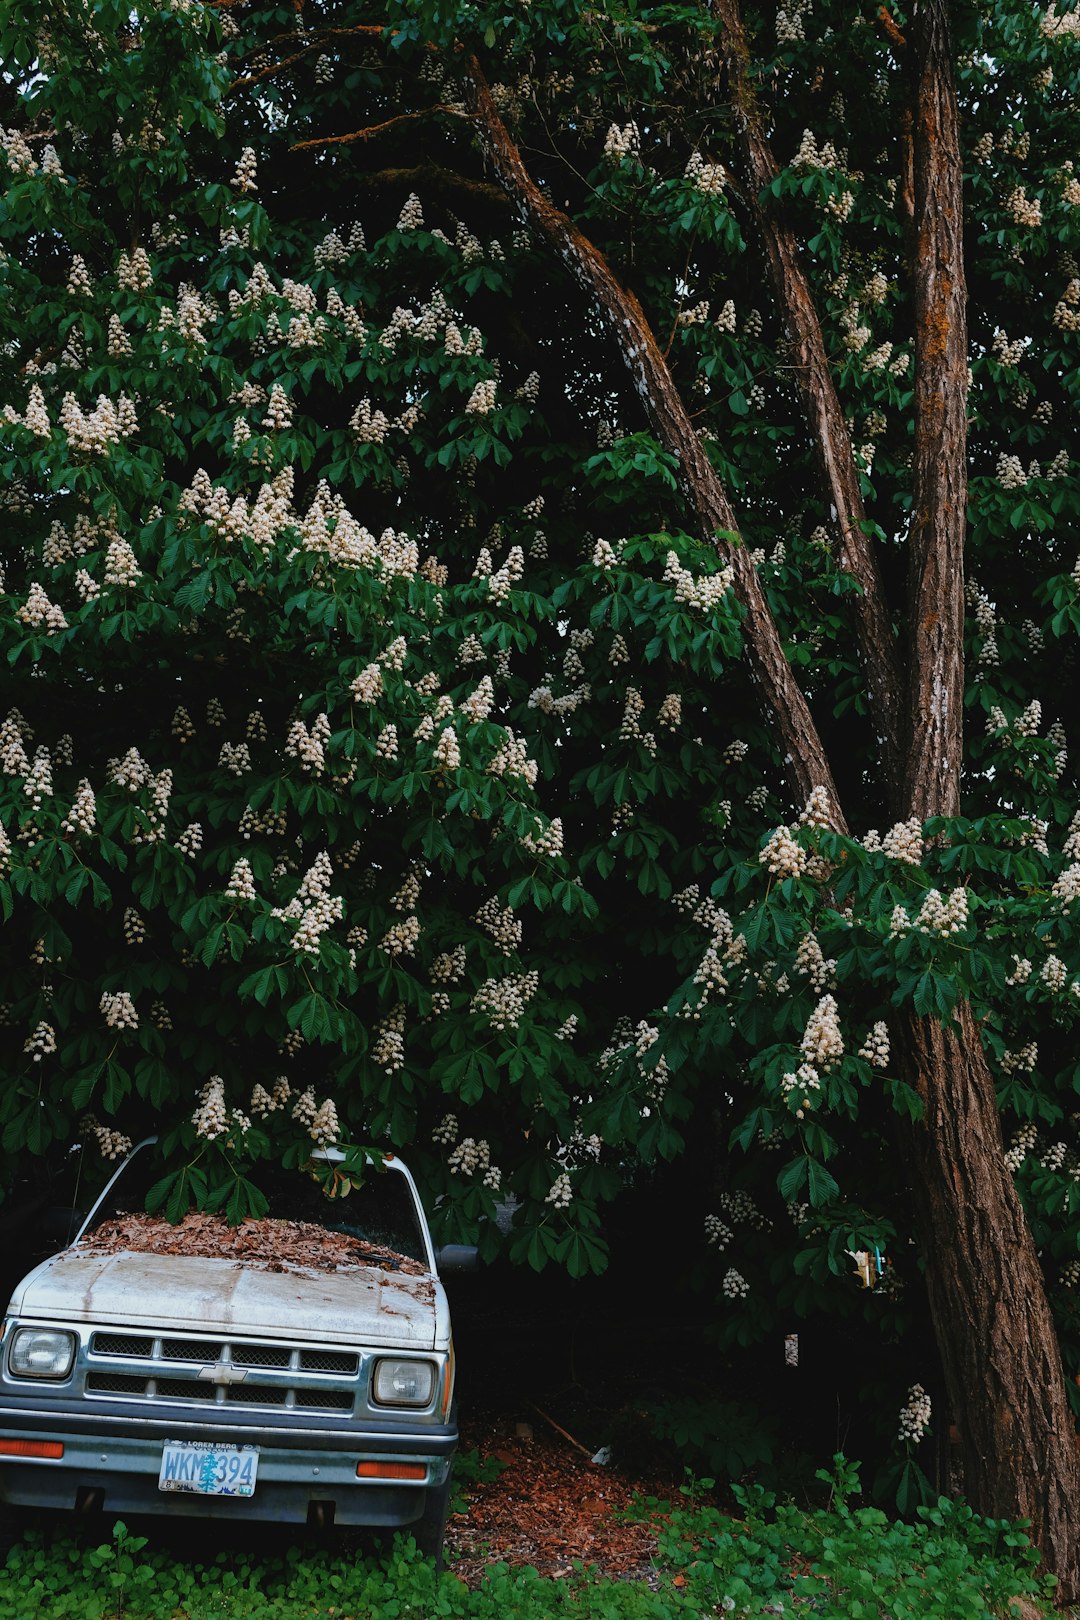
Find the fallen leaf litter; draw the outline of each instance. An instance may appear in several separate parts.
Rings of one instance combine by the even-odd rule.
[[[412,1276],[427,1276],[427,1269],[417,1261],[385,1247],[312,1223],[271,1218],[249,1219],[230,1227],[222,1215],[190,1212],[175,1226],[160,1216],[133,1212],[105,1222],[79,1242],[77,1252],[118,1253],[125,1251],[170,1255],[227,1259],[253,1268],[279,1272],[293,1267],[326,1273],[372,1266]]]

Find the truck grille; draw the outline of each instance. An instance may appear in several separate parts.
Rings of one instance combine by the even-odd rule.
[[[286,1344],[98,1331],[91,1335],[84,1387],[90,1398],[134,1400],[207,1408],[224,1406],[351,1413],[357,1394],[362,1360],[358,1353]]]

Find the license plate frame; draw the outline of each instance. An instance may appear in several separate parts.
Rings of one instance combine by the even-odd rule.
[[[168,1493],[174,1492],[231,1498],[249,1498],[254,1495],[257,1481],[259,1447],[225,1442],[168,1440],[163,1443],[158,1480],[158,1490]]]

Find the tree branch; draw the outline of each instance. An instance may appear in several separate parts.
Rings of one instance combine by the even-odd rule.
[[[733,569],[736,593],[745,612],[742,631],[768,723],[780,747],[794,790],[806,800],[817,785],[827,789],[834,825],[843,830],[844,821],[830,765],[805,698],[795,681],[755,568],[739,536],[737,522],[726,493],[698,437],[637,297],[619,283],[603,255],[566,214],[555,207],[532,179],[495,106],[478,62],[471,57],[465,65],[467,97],[489,158],[500,181],[525,218],[548,240],[567,267],[595,300],[620,349],[642,401],[664,446],[679,459],[686,491],[692,503],[701,537],[720,552]]]
[[[365,141],[403,123],[424,119],[438,113],[444,113],[453,116],[462,116],[461,109],[445,104],[437,104],[432,107],[395,115],[377,124],[355,131],[343,134],[309,139],[292,144],[288,150],[297,151],[337,144],[348,144],[358,141]]]
[[[803,396],[825,485],[836,513],[839,565],[856,580],[861,590],[852,605],[857,646],[868,685],[872,718],[882,735],[886,779],[891,801],[899,800],[904,754],[904,678],[898,647],[877,562],[866,529],[866,517],[850,435],[831,371],[820,321],[793,230],[765,202],[765,192],[779,172],[765,132],[760,106],[747,73],[749,53],[738,0],[713,0],[722,28],[720,43],[747,184],[747,200],[763,242],[774,296],[784,319],[794,352],[794,372]]]
[[[952,68],[947,0],[920,0],[912,20],[915,76],[914,151],[915,222],[914,293],[915,354],[913,493],[908,589],[910,650],[909,715],[912,737],[904,787],[909,815],[958,814],[963,704],[964,553],[967,489],[966,449],[967,371],[966,290],[963,255],[963,199],[957,104]]]

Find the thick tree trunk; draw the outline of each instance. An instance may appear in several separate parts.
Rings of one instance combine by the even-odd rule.
[[[950,1401],[961,1437],[966,1492],[978,1510],[993,1517],[1029,1517],[1032,1537],[1060,1581],[1063,1601],[1080,1595],[1080,1547],[1074,1521],[1080,1506],[1080,1464],[1056,1335],[1035,1247],[1004,1158],[994,1086],[971,1008],[962,1004],[955,1031],[908,1013],[901,1048],[901,1066],[924,1102],[924,1118],[904,1133],[919,1245]],[[921,0],[914,13],[914,188],[915,422],[912,525],[909,543],[909,750],[901,811],[920,820],[959,813],[962,756],[964,585],[967,477],[967,348],[962,179],[948,9],[945,0]]]
[[[923,1099],[925,1117],[904,1130],[919,1245],[950,1404],[960,1435],[965,1494],[980,1511],[990,1516],[1030,1519],[1032,1539],[1060,1580],[1059,1601],[1075,1601],[1080,1595],[1080,1554],[1075,1522],[1080,1504],[1080,1455],[1064,1386],[1056,1334],[1032,1237],[1004,1160],[994,1086],[969,1006],[960,1008],[958,1032],[910,1014],[905,1024],[901,1055],[902,1074]]]

